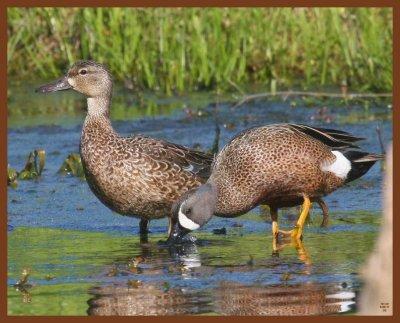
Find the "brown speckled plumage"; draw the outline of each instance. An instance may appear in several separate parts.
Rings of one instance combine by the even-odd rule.
[[[196,187],[205,182],[209,175],[212,155],[194,150],[162,140],[139,135],[128,137],[121,137],[114,131],[109,118],[109,113],[112,91],[112,78],[106,67],[93,61],[81,61],[74,64],[65,76],[55,82],[41,87],[38,91],[44,93],[62,90],[73,89],[87,96],[87,115],[83,126],[80,144],[80,150],[83,166],[88,184],[95,195],[109,208],[123,215],[142,218],[141,231],[145,231],[147,226],[147,220],[161,218],[170,215],[172,203],[180,196],[188,190]]]
[[[294,126],[286,124],[278,124],[254,128],[244,131],[233,139],[223,149],[216,158],[209,181],[215,184],[218,189],[218,197],[215,211],[216,215],[231,215],[242,214],[259,204],[266,204],[277,208],[301,204],[303,192],[313,198],[318,198],[331,192],[343,184],[344,180],[337,177],[332,173],[321,171],[321,163],[331,163],[336,159],[327,145],[304,133]]]
[[[143,136],[135,136],[128,138],[124,138],[115,133],[108,118],[103,116],[92,117],[88,116],[85,121],[82,133],[80,148],[85,173],[89,186],[97,197],[110,208],[123,215],[138,216],[145,219],[151,219],[162,218],[169,214],[172,202],[187,190],[198,186],[207,179],[211,159],[209,155],[164,141]]]

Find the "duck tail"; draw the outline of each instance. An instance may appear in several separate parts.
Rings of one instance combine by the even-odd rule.
[[[374,154],[366,152],[355,150],[348,150],[343,152],[343,154],[351,163],[351,169],[347,175],[346,182],[350,182],[361,177],[374,165],[376,161],[384,159],[384,154]]]

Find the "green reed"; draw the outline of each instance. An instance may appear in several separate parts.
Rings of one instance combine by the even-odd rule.
[[[392,10],[388,8],[231,8],[154,8],[8,8],[8,75],[21,78],[34,76],[48,78],[59,76],[70,64],[79,59],[94,59],[108,64],[116,79],[135,89],[147,88],[166,92],[221,88],[257,83],[265,85],[268,90],[277,84],[279,88],[298,86],[305,88],[325,86],[339,86],[345,81],[352,90],[365,91],[392,91]]]

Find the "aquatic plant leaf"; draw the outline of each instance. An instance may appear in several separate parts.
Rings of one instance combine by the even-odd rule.
[[[36,149],[34,152],[35,157],[34,162],[35,169],[38,175],[39,176],[40,176],[44,168],[46,160],[46,154],[45,150],[41,149]]]
[[[7,185],[10,186],[15,189],[18,185],[18,181],[17,180],[18,174],[16,170],[12,168],[8,165],[7,170]]]
[[[72,153],[68,155],[68,156],[64,161],[58,172],[61,174],[65,175],[69,174],[74,176],[76,177],[83,178],[85,177],[81,159],[79,154],[77,153]]]
[[[18,174],[18,178],[22,180],[29,180],[34,179],[40,176],[44,168],[45,164],[45,150],[41,149],[37,149],[29,153],[24,169],[20,172]]]
[[[19,179],[24,180],[30,180],[36,178],[37,178],[37,173],[34,171],[27,170],[23,170],[19,173],[18,177]]]
[[[21,277],[17,283],[15,284],[17,285],[21,285],[19,286],[26,285],[28,283],[28,279],[30,274],[30,269],[28,268],[23,268],[21,275]]]
[[[19,179],[25,180],[29,180],[37,177],[37,174],[35,168],[35,159],[34,152],[30,152],[27,159],[24,169],[18,174]]]

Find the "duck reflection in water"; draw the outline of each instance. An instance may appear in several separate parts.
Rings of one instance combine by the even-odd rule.
[[[323,285],[311,283],[292,285],[247,286],[235,283],[225,282],[215,289],[215,297],[214,304],[215,312],[224,315],[277,315],[281,316],[302,315],[319,315],[334,314],[349,311],[354,303],[355,294],[352,292],[344,292],[337,286],[332,285],[328,287]]]
[[[88,302],[88,315],[174,315],[207,314],[230,315],[280,315],[284,316],[297,315],[322,315],[342,313],[350,311],[354,305],[355,294],[351,291],[345,291],[336,285],[327,286],[311,283],[292,285],[285,284],[264,286],[246,285],[230,282],[221,282],[217,287],[203,290],[190,290],[180,287],[166,289],[161,283],[146,283],[133,288],[124,285],[110,285],[93,288],[90,292],[93,296]]]
[[[355,293],[347,286],[342,287],[340,283],[323,284],[310,282],[300,283],[292,279],[297,275],[291,272],[288,279],[281,278],[279,283],[265,285],[253,282],[249,284],[238,283],[237,278],[243,273],[257,272],[258,270],[275,271],[282,265],[287,266],[280,259],[268,257],[264,260],[234,264],[211,265],[207,257],[202,259],[198,249],[209,243],[205,240],[198,240],[169,246],[152,244],[144,245],[140,243],[141,255],[123,261],[125,265],[135,263],[138,272],[130,271],[128,275],[123,275],[109,283],[95,287],[90,290],[91,297],[88,310],[88,315],[190,315],[203,314],[236,315],[321,315],[343,313],[353,309]],[[311,260],[302,242],[296,248],[301,265],[296,271],[303,277],[311,273]],[[219,275],[225,271],[226,275],[223,280],[213,285],[213,275]],[[202,277],[207,277],[207,282],[197,287],[196,282],[202,282]],[[277,246],[280,252],[291,243]]]

